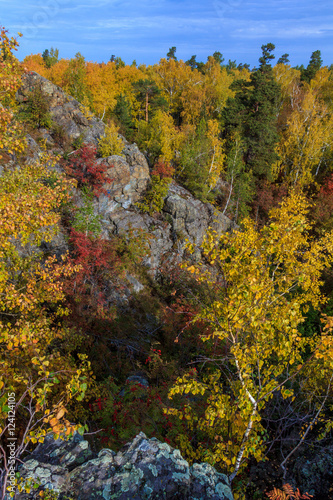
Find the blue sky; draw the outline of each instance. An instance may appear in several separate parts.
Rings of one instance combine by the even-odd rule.
[[[312,52],[319,49],[325,65],[333,64],[333,4],[332,0],[238,0],[137,0],[23,0],[0,0],[0,22],[13,36],[19,31],[23,32],[18,53],[20,60],[30,53],[42,53],[45,48],[58,48],[60,57],[70,58],[80,51],[88,61],[107,62],[112,54],[119,56],[129,65],[134,59],[139,63],[153,64],[166,55],[170,47],[176,46],[178,59],[188,60],[194,53],[199,61],[204,61],[216,51],[220,51],[227,61],[230,59],[256,66],[261,53],[260,46],[272,41],[276,46],[275,54],[277,59],[284,53],[289,53],[291,65],[307,64]]]

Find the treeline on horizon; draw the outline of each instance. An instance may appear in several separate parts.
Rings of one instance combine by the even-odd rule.
[[[120,58],[112,55],[108,63],[87,62],[79,52],[73,59],[59,59],[58,49],[44,50],[43,54],[30,55],[24,59],[23,64],[27,70],[36,72],[58,85],[84,105],[86,109],[118,129],[129,141],[135,141],[144,152],[152,169],[159,162],[172,166],[174,178],[203,201],[214,201],[222,211],[238,222],[247,213],[255,213],[258,220],[264,219],[269,209],[287,193],[290,186],[300,185],[316,200],[315,218],[320,225],[330,226],[330,204],[327,199],[330,188],[332,125],[332,67],[323,67],[320,50],[313,51],[307,66],[293,67],[289,65],[288,54],[284,54],[273,67],[275,45],[263,45],[258,67],[250,70],[248,65],[229,61],[226,65],[221,52],[215,52],[205,63],[197,62],[195,55],[185,62],[176,60],[176,47],[171,47],[166,57],[157,64],[150,66],[132,64],[127,66]]]

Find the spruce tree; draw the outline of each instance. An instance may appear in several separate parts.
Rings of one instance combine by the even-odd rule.
[[[262,46],[262,55],[259,60],[260,64],[258,69],[253,70],[249,82],[242,80],[234,82],[233,87],[236,92],[235,98],[229,99],[223,116],[225,135],[227,139],[233,136],[237,130],[242,138],[244,145],[244,159],[247,171],[252,171],[258,180],[271,178],[271,167],[278,157],[274,150],[278,140],[277,125],[277,106],[279,101],[280,89],[274,78],[271,61],[275,57],[272,53],[275,48],[274,44],[270,43]]]
[[[308,66],[307,67],[307,68],[302,70],[301,73],[301,80],[305,81],[309,83],[315,76],[317,72],[321,67],[323,62],[321,56],[321,50],[317,50],[312,53]]]

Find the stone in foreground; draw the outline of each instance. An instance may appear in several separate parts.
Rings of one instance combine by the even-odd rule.
[[[86,500],[90,499],[149,500],[167,499],[180,500],[234,500],[226,475],[217,472],[207,463],[189,465],[182,457],[180,451],[160,442],[155,438],[149,439],[141,432],[118,453],[103,448],[94,458],[87,441],[77,434],[69,441],[54,440],[48,435],[45,442],[39,445],[26,461],[20,470],[21,475],[26,479],[31,478],[41,486],[29,493],[19,493],[14,497],[20,500],[40,498],[39,493],[41,489],[54,490],[52,498]]]

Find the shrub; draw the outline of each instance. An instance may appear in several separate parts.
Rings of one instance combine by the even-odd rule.
[[[50,104],[50,97],[44,94],[41,84],[37,84],[31,89],[26,101],[22,106],[19,114],[21,119],[29,123],[32,127],[37,128],[52,128],[52,121],[51,116],[49,112]]]
[[[124,147],[124,141],[120,138],[118,134],[116,125],[112,121],[105,127],[105,134],[99,141],[99,146],[98,151],[101,157],[107,157],[113,155],[121,155],[122,151]]]
[[[299,500],[303,499],[304,500],[310,500],[310,498],[314,496],[312,495],[308,495],[310,494],[306,493],[302,495],[299,490],[298,488],[294,491],[292,486],[287,483],[282,486],[282,490],[275,488],[271,491],[267,493],[266,494],[270,500],[287,500],[292,499]]]
[[[89,234],[98,237],[101,232],[101,226],[100,215],[96,215],[94,211],[93,198],[93,194],[90,188],[86,186],[84,186],[81,191],[81,194],[83,203],[81,207],[77,207],[74,214],[74,219],[72,225],[73,229],[79,233],[83,233],[87,236]]]
[[[173,168],[168,162],[161,162],[156,163],[152,171],[151,178],[151,184],[146,193],[142,202],[137,204],[138,208],[143,212],[147,212],[152,215],[154,213],[159,213],[162,209],[164,204],[164,200],[168,193],[170,184],[172,180],[172,176],[174,172]]]
[[[69,156],[69,160],[64,160],[64,168],[67,173],[78,181],[78,187],[89,186],[91,187],[94,195],[98,197],[102,194],[109,194],[103,186],[112,182],[112,180],[107,175],[107,171],[109,167],[106,163],[102,162],[98,163],[96,157],[96,148],[93,146],[85,144],[79,150],[74,152],[72,156]]]

